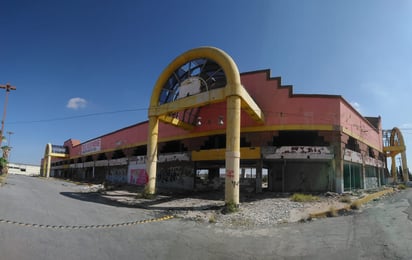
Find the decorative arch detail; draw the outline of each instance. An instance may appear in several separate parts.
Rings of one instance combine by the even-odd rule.
[[[170,63],[161,74],[155,84],[152,94],[148,113],[149,123],[147,154],[147,172],[150,177],[145,191],[150,194],[155,194],[157,162],[159,121],[190,131],[196,126],[195,121],[197,113],[202,106],[220,102],[226,102],[226,115],[229,119],[226,126],[226,160],[225,202],[239,204],[239,179],[240,157],[240,123],[241,109],[245,110],[253,119],[260,123],[264,123],[264,114],[241,84],[239,71],[233,59],[226,53],[218,48],[210,47],[201,47],[184,52]]]
[[[403,136],[399,128],[395,127],[394,127],[391,132],[390,138],[389,141],[389,145],[384,147],[383,149],[385,153],[386,157],[390,157],[391,159],[391,173],[394,180],[395,182],[397,177],[396,174],[396,161],[395,159],[396,155],[401,154],[401,161],[402,167],[403,179],[405,182],[409,181],[409,170],[407,165],[406,152],[406,147],[405,145]]]
[[[69,156],[66,147],[58,145],[52,145],[51,143],[47,143],[45,149],[45,153],[44,153],[42,173],[43,177],[50,178],[51,160],[53,157],[60,158],[68,158]]]

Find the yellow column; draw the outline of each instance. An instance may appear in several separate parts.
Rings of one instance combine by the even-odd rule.
[[[406,153],[404,150],[401,154],[402,165],[402,169],[403,177],[405,183],[409,181],[409,170],[407,164]]]
[[[227,117],[226,140],[226,168],[225,191],[225,200],[226,204],[230,203],[234,203],[235,205],[239,205],[239,181],[240,159],[240,134],[241,100],[239,96],[229,96],[227,99]]]
[[[395,183],[397,183],[397,174],[396,165],[395,156],[391,156],[391,172],[394,184]]]
[[[50,173],[51,161],[51,156],[49,155],[47,155],[47,160],[46,173],[45,177],[48,178],[50,177]]]
[[[145,191],[149,194],[155,194],[156,181],[157,161],[158,139],[158,131],[159,121],[157,116],[150,116],[149,119],[148,139],[147,150],[147,156],[146,169],[148,176],[148,183],[146,184]]]
[[[47,158],[46,155],[43,159],[43,164],[42,175],[44,178],[47,174]]]

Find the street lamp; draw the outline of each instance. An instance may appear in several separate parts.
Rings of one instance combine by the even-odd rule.
[[[5,89],[6,91],[5,101],[4,106],[3,117],[1,123],[0,139],[0,143],[2,141],[4,128],[4,124],[6,116],[7,105],[8,101],[8,95],[11,89],[12,90],[16,90],[16,87],[12,86],[8,83],[5,85],[0,85],[0,88]]]
[[[8,140],[8,144],[7,144],[9,148],[9,154],[8,161],[11,162],[11,147],[12,149],[11,144],[11,135],[15,133],[14,132],[8,131],[7,133],[9,136]]]

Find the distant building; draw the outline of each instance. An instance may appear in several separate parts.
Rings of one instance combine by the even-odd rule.
[[[35,165],[19,163],[9,163],[8,166],[8,173],[11,174],[17,174],[31,176],[39,176],[40,174],[40,167],[39,165]]]

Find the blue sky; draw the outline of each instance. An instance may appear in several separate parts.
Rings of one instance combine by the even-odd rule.
[[[341,95],[365,116],[382,116],[383,128],[401,127],[409,149],[408,159],[412,164],[412,121],[410,108],[412,79],[412,1],[347,0],[337,1],[278,1],[274,0],[244,1],[170,1],[60,0],[0,0],[0,84],[10,83],[18,88],[10,94],[5,130],[15,132],[11,137],[11,162],[39,164],[46,143],[61,144],[69,138],[85,141],[147,119],[147,109],[153,85],[164,68],[176,57],[185,51],[196,47],[208,45],[223,49],[235,60],[241,72],[271,68],[272,76],[281,76],[283,84],[293,85],[295,93]],[[0,90],[0,101],[3,105],[5,92]]]

